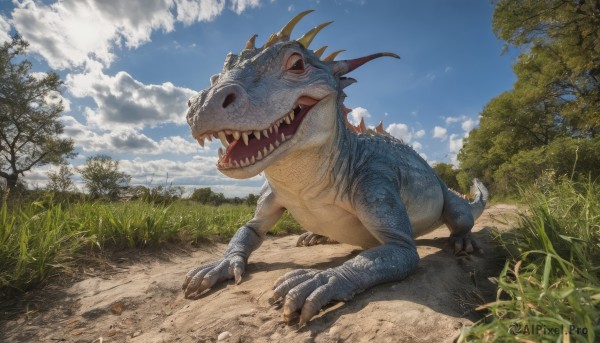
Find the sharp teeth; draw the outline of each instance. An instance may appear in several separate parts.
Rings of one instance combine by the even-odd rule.
[[[272,126],[270,127],[269,127],[268,131],[269,129],[269,133],[272,133],[273,131],[273,126]]]
[[[250,163],[249,157],[248,159],[247,157],[244,161],[246,165],[249,165]]]
[[[241,135],[239,131],[234,131],[233,134],[235,140],[239,140],[239,139]]]
[[[270,151],[266,148],[268,147],[264,147],[263,149],[263,153],[265,157],[266,157],[269,152]]]
[[[244,143],[247,147],[248,143],[248,139],[249,141],[248,135],[245,131],[243,134],[242,132],[242,138],[244,142]]]
[[[277,147],[281,144],[280,143],[277,139],[275,142],[275,147]]]
[[[263,135],[268,138],[269,137],[268,132],[268,130],[266,129],[262,131]]]
[[[258,151],[257,158],[257,160],[262,160],[263,158],[262,152],[260,151]]]
[[[293,120],[294,120],[295,116],[294,111],[291,111],[289,115],[290,119]]]
[[[251,164],[255,164],[256,160],[254,156],[252,156],[250,162]]]
[[[291,125],[291,122],[289,116],[286,116],[284,119],[285,123],[289,125],[290,123]]]
[[[218,134],[218,137],[223,145],[223,146],[228,147],[229,145],[229,143],[228,143],[224,132],[222,131],[221,130]]]
[[[270,144],[269,147],[269,153],[273,151],[275,147],[274,148],[273,144]]]
[[[284,133],[282,133],[281,136],[281,141],[282,143],[285,142],[286,139]]]
[[[240,166],[237,160],[233,160],[235,161],[233,163],[235,167],[239,168]]]
[[[196,139],[199,144],[203,149],[204,147],[204,138],[198,138]]]
[[[254,131],[254,135],[259,141],[261,137],[261,135],[260,131]]]
[[[239,162],[241,167],[244,167],[248,165],[250,163],[247,163],[243,160],[242,160]]]
[[[206,137],[209,142],[212,142],[212,137],[213,136],[209,135]]]
[[[223,157],[224,153],[222,147],[219,147],[218,150],[218,154],[219,160]]]
[[[279,124],[278,122],[275,126],[274,124],[274,129],[277,134],[278,132]]]

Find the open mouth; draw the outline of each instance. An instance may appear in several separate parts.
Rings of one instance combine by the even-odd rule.
[[[216,132],[209,132],[201,135],[196,138],[200,145],[204,146],[204,139],[212,140],[211,137],[219,139],[225,148],[219,146],[218,153],[219,159],[216,166],[220,169],[230,169],[246,167],[262,160],[279,148],[282,144],[292,138],[308,112],[318,101],[309,97],[303,96],[297,100],[291,110],[282,117],[274,121],[269,127],[258,130],[239,131],[235,130],[227,129]]]

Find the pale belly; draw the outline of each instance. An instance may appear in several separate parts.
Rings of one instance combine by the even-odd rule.
[[[298,204],[288,204],[286,208],[304,229],[311,232],[328,237],[338,242],[367,248],[377,246],[382,243],[375,239],[354,214],[338,206],[321,204],[320,206],[298,206]]]
[[[352,211],[348,204],[335,205],[314,200],[307,203],[289,200],[283,201],[283,205],[305,230],[328,237],[338,242],[367,248],[377,246],[381,244],[367,229]],[[417,237],[431,231],[443,224],[440,218],[443,206],[443,197],[430,197],[428,202],[414,202],[406,204],[413,237]]]

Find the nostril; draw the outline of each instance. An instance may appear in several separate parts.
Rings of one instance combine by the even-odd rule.
[[[236,100],[236,97],[234,93],[231,93],[227,95],[223,102],[222,107],[225,108],[227,107]]]
[[[187,105],[188,103],[188,107],[191,107],[191,103],[192,105],[191,100],[188,100]]]

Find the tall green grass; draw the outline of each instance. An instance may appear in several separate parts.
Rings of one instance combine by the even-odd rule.
[[[188,244],[209,241],[225,241],[232,237],[237,229],[252,218],[254,210],[252,206],[240,205],[207,206],[188,201],[180,201],[167,205],[153,204],[140,201],[106,203],[98,202],[77,202],[69,204],[56,203],[51,198],[15,206],[9,210],[6,206],[0,207],[0,298],[16,293],[25,291],[68,269],[76,261],[87,255],[94,255],[102,251],[129,248],[145,248],[158,247],[168,243]],[[300,226],[286,213],[271,232],[275,234],[300,233]]]
[[[529,209],[520,215],[520,225],[509,232],[500,234],[496,237],[511,256],[499,277],[497,301],[483,307],[489,311],[489,316],[479,322],[461,337],[465,341],[502,342],[507,341],[558,342],[597,342],[600,338],[600,185],[592,182],[577,183],[564,179],[557,183],[541,183],[525,194]]]

